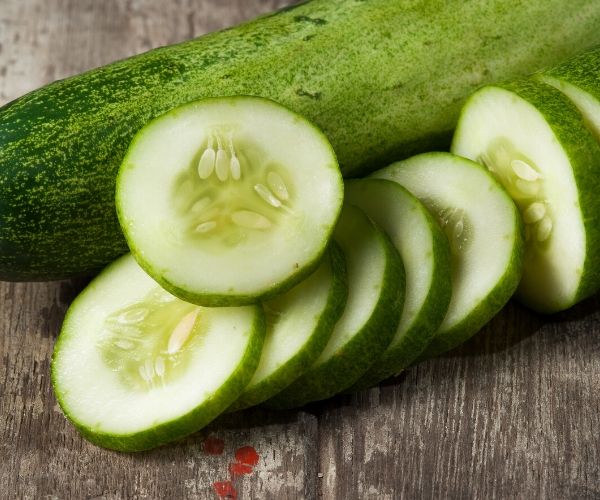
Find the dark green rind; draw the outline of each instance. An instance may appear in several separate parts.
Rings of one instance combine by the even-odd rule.
[[[344,255],[335,242],[332,242],[327,256],[332,270],[332,285],[327,300],[327,304],[321,315],[316,327],[310,338],[298,352],[268,377],[251,388],[247,388],[240,397],[227,411],[235,411],[257,405],[276,395],[287,387],[310,367],[319,356],[325,347],[330,337],[336,322],[343,312],[348,292]]]
[[[591,98],[595,99],[600,107],[600,47],[578,55],[558,66],[545,70],[533,75],[534,79],[551,85],[562,91],[560,84],[562,82],[569,84],[588,94]],[[591,127],[593,132],[600,131],[600,116],[595,116],[593,120],[595,127]],[[587,118],[585,111],[580,109],[585,118]],[[600,142],[600,134],[596,137]]]
[[[403,370],[411,365],[428,346],[443,320],[450,302],[452,290],[450,249],[447,238],[427,209],[423,206],[423,211],[426,217],[426,222],[431,233],[433,242],[433,277],[431,287],[420,310],[409,329],[404,333],[401,340],[395,345],[390,345],[365,374],[352,386],[351,391],[366,389],[390,377],[397,375]],[[369,194],[368,185],[376,187],[383,185],[402,191],[402,195],[414,198],[416,203],[421,204],[412,194],[395,182],[382,179],[365,179],[346,181],[346,201],[362,209],[377,223],[377,214],[365,209],[365,203],[361,203],[361,197],[371,196],[376,201],[376,192]],[[349,184],[355,190],[348,189]]]
[[[342,392],[354,384],[378,358],[389,344],[396,330],[400,317],[404,296],[405,279],[403,265],[398,253],[385,233],[377,229],[376,234],[386,254],[386,263],[383,282],[379,292],[379,300],[370,317],[360,330],[333,356],[326,361],[310,368],[285,389],[264,403],[266,407],[274,409],[287,409],[301,406],[309,402],[325,399]],[[363,235],[357,234],[357,239]]]
[[[517,291],[517,298],[527,306],[540,313],[550,314],[566,309],[597,292],[600,288],[600,198],[598,194],[600,190],[600,146],[587,127],[583,118],[576,107],[563,93],[544,83],[528,80],[521,80],[496,87],[512,92],[536,108],[546,121],[563,149],[571,164],[579,198],[579,205],[586,236],[586,252],[581,281],[576,293],[570,302],[551,305],[534,302],[533,298],[527,299]]]
[[[207,400],[187,414],[149,429],[136,433],[119,435],[97,432],[71,417],[65,405],[61,394],[57,389],[55,377],[55,358],[60,349],[68,328],[70,315],[75,309],[93,283],[117,266],[122,257],[104,270],[75,300],[71,305],[66,315],[61,331],[54,348],[51,365],[51,378],[57,400],[66,417],[88,441],[102,447],[114,450],[128,452],[148,450],[185,437],[201,429],[226,410],[228,406],[238,398],[253,375],[258,365],[266,329],[266,322],[264,312],[261,306],[255,306],[256,313],[251,335],[248,341],[242,360],[222,386]]]
[[[326,250],[328,242],[339,218],[343,202],[344,192],[343,180],[340,173],[338,178],[339,196],[337,213],[328,228],[328,232],[319,250],[310,261],[301,266],[284,279],[276,283],[271,283],[267,289],[259,290],[254,294],[240,294],[232,291],[225,294],[216,293],[210,290],[202,291],[192,291],[181,287],[166,278],[160,271],[156,271],[144,256],[144,249],[138,247],[129,232],[127,218],[123,213],[119,194],[121,182],[122,172],[132,167],[128,162],[128,157],[136,147],[139,140],[143,137],[146,126],[150,126],[174,113],[179,113],[182,109],[202,104],[202,100],[185,104],[158,117],[141,129],[134,137],[123,160],[116,182],[116,210],[119,221],[130,251],[142,269],[166,290],[180,299],[195,304],[207,307],[237,306],[250,305],[266,301],[289,290],[316,270]],[[290,114],[295,116],[295,120],[304,124],[315,132],[328,147],[331,153],[332,162],[331,167],[335,172],[339,172],[335,152],[327,138],[319,128],[302,116],[288,109]],[[272,100],[253,96],[231,96],[227,98],[208,98],[204,100],[218,99],[222,100],[243,98],[248,99],[255,99],[266,105],[281,106]]]
[[[420,2],[392,0],[313,0],[243,25],[185,43],[159,49],[52,84],[8,104],[0,109],[0,279],[19,280],[57,279],[96,270],[127,250],[113,209],[116,171],[135,132],[147,121],[180,104],[206,96],[248,94],[269,97],[308,117],[324,130],[338,154],[345,175],[352,175],[373,169],[410,154],[447,146],[464,98],[482,84],[514,78],[557,63],[600,42],[600,3],[587,0],[533,2],[521,0],[463,0]]]
[[[422,360],[439,355],[460,345],[474,335],[498,313],[511,297],[517,288],[521,275],[524,248],[523,239],[523,224],[518,210],[500,183],[493,178],[486,168],[470,160],[447,153],[432,152],[434,153],[425,153],[419,156],[439,157],[441,161],[447,162],[449,158],[484,172],[498,188],[499,192],[504,193],[513,212],[513,218],[516,230],[510,260],[504,273],[495,286],[465,318],[451,329],[436,333],[430,343],[418,359]],[[384,172],[402,168],[404,162],[397,162],[378,172]]]

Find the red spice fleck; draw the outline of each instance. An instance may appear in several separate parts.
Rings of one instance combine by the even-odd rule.
[[[230,473],[233,478],[246,474],[250,474],[253,472],[253,468],[251,465],[240,463],[231,463],[229,467]]]
[[[214,490],[220,498],[237,499],[237,492],[234,487],[231,481],[223,481],[221,482],[214,482],[213,485]]]
[[[255,449],[251,446],[244,446],[235,451],[235,458],[238,463],[253,466],[257,464],[259,460],[259,456]]]
[[[204,440],[203,445],[203,450],[205,454],[212,455],[222,455],[224,448],[224,440],[214,437],[209,437]]]

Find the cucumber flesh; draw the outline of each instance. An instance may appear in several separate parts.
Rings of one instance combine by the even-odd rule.
[[[284,390],[265,403],[268,407],[281,409],[300,406],[306,403],[331,397],[353,385],[379,357],[389,344],[396,330],[400,317],[404,292],[404,273],[400,257],[386,235],[358,208],[345,204],[333,238],[340,246],[346,258],[348,285],[348,296],[345,308],[325,348],[313,365],[300,377]]]
[[[520,209],[525,225],[526,245],[523,274],[518,293],[519,298],[527,305],[540,312],[551,313],[565,309],[596,291],[600,286],[600,220],[600,201],[597,196],[600,189],[600,148],[574,105],[560,92],[548,85],[531,81],[522,81],[500,87],[494,86],[483,88],[471,97],[461,115],[452,148],[455,153],[478,161],[485,165],[506,188]]]
[[[86,438],[100,446],[123,451],[136,451],[151,448],[193,433],[214,419],[239,396],[250,379],[258,363],[265,330],[264,314],[260,306],[209,309],[183,302],[162,289],[142,271],[130,255],[126,255],[105,269],[79,296],[70,307],[54,350],[52,365],[52,380],[56,396],[65,414]]]
[[[437,218],[449,240],[452,257],[452,273],[453,291],[447,314],[424,355],[433,356],[457,346],[473,335],[499,311],[513,294],[520,278],[522,245],[520,217],[515,205],[498,182],[481,166],[469,160],[447,153],[426,153],[392,165],[374,173],[374,177],[396,181],[421,200]]]
[[[264,304],[267,320],[267,331],[259,365],[251,380],[229,411],[238,410],[259,404],[283,390],[308,369],[321,353],[330,338],[336,323],[343,311],[347,296],[346,272],[343,253],[333,241],[318,269],[304,281],[286,293]]]
[[[201,305],[239,305],[264,300],[292,287],[316,268],[337,220],[343,199],[343,185],[333,150],[322,133],[300,116],[273,102],[262,98],[238,97],[204,99],[175,109],[150,122],[134,138],[119,173],[116,196],[119,219],[133,254],[143,268],[166,289],[181,299]]]
[[[347,202],[359,207],[381,228],[387,233],[402,258],[406,275],[406,290],[401,319],[392,342],[382,355],[355,385],[356,389],[369,387],[384,379],[397,374],[415,361],[427,346],[438,329],[447,311],[452,291],[450,251],[446,237],[433,217],[418,199],[397,183],[382,179],[347,180],[345,187],[345,198]]]

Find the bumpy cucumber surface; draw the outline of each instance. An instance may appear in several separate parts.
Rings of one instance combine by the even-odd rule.
[[[577,109],[565,95],[548,85],[531,81],[520,81],[509,85],[485,87],[471,97],[462,112],[452,148],[455,153],[482,163],[502,182],[519,207],[525,223],[526,246],[522,279],[517,294],[523,302],[537,311],[551,313],[567,308],[598,290],[600,286],[600,193],[600,148]]]
[[[521,274],[522,250],[522,228],[519,213],[515,205],[502,187],[484,167],[469,160],[447,153],[425,153],[391,165],[374,173],[374,177],[395,180],[420,199],[437,218],[447,235],[452,255],[452,297],[445,317],[433,339],[425,351],[424,356],[434,356],[457,346],[473,335],[501,309],[512,295],[518,285]]]
[[[386,232],[402,258],[406,277],[406,289],[401,319],[393,339],[381,356],[353,387],[366,388],[400,372],[414,362],[427,346],[438,329],[448,309],[452,290],[450,250],[446,237],[433,217],[419,200],[397,183],[382,179],[348,180],[345,185],[346,201],[360,208]]]
[[[258,365],[265,331],[265,320],[261,306],[249,306],[233,308],[203,308],[181,301],[162,289],[142,271],[131,256],[126,255],[107,267],[78,297],[70,307],[54,350],[52,365],[52,382],[59,404],[67,417],[87,439],[101,446],[122,451],[137,451],[151,448],[185,436],[198,430],[224,411],[242,392]]]
[[[336,323],[343,311],[347,296],[346,271],[343,253],[333,241],[328,252],[316,272],[304,281],[285,294],[264,304],[267,320],[267,331],[259,365],[251,380],[229,411],[236,410],[259,404],[283,390],[308,369],[322,352],[330,338]]]
[[[246,24],[185,43],[159,49],[58,82],[20,98],[0,109],[0,278],[16,280],[52,279],[96,270],[126,251],[114,209],[115,177],[131,138],[146,122],[172,108],[203,97],[244,94],[272,98],[315,122],[331,140],[345,173],[352,174],[383,165],[416,152],[447,145],[463,99],[483,83],[504,80],[549,66],[600,42],[600,3],[587,0],[528,2],[521,0],[462,0],[419,2],[392,0],[312,0]]]
[[[553,86],[565,94],[577,107],[583,116],[588,126],[600,142],[600,48],[579,55],[556,67],[541,72],[533,76],[538,80]]]
[[[378,358],[390,343],[399,322],[404,293],[404,272],[400,257],[387,236],[358,208],[345,204],[334,237],[344,253],[346,261],[348,282],[348,296],[344,311],[334,328],[332,335],[322,353],[308,370],[284,390],[265,403],[271,408],[289,408],[330,397],[352,386]]]
[[[237,96],[226,98],[211,98],[193,102],[175,109],[150,122],[135,136],[121,167],[117,183],[116,200],[120,222],[134,257],[145,270],[166,289],[183,300],[206,306],[241,305],[267,299],[290,288],[316,268],[332,233],[342,205],[343,183],[332,148],[323,134],[305,119],[270,100],[254,97]]]

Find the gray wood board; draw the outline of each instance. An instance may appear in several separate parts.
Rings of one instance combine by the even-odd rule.
[[[261,458],[253,473],[234,480],[239,498],[394,498],[600,498],[600,298],[591,299],[569,312],[550,318],[541,318],[512,303],[474,339],[447,356],[417,365],[399,378],[358,394],[342,396],[295,411],[277,413],[254,409],[220,418],[199,434],[177,444],[141,454],[120,454],[100,449],[84,441],[62,416],[49,385],[49,359],[66,307],[85,283],[84,279],[52,283],[0,284],[0,498],[214,498],[213,482],[227,480],[235,449],[249,444],[257,449]],[[132,54],[200,35],[277,8],[286,1],[235,0],[126,0],[0,0],[0,105],[43,84]],[[206,455],[202,443],[208,435],[223,439],[225,448],[222,455]]]

